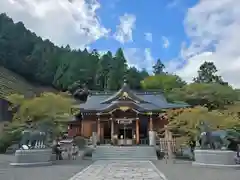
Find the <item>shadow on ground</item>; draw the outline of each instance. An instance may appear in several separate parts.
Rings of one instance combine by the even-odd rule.
[[[64,160],[56,162],[51,166],[31,167],[13,167],[8,164],[13,161],[13,156],[11,155],[0,155],[0,180],[67,180],[80,171],[88,166],[93,162],[89,160],[83,160],[79,159],[75,160]]]
[[[153,162],[158,169],[162,172],[164,173],[168,180],[227,180],[225,179],[234,180],[239,180],[240,178],[240,170],[233,169],[227,168],[224,169],[220,168],[214,169],[214,168],[194,167],[192,166],[191,161],[187,161],[177,160],[174,162],[170,162],[170,161],[166,164],[167,163],[163,160],[159,160],[161,161],[155,161]]]

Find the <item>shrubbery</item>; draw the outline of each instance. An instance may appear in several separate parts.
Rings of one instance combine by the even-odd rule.
[[[84,137],[78,136],[74,138],[74,141],[79,148],[84,148],[86,144],[86,141]]]
[[[21,137],[21,131],[15,131],[13,132],[3,132],[0,136],[0,153],[5,153],[8,147],[15,143],[18,143],[20,141]]]

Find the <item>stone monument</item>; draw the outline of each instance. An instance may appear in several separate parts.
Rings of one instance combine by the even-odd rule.
[[[211,131],[210,127],[208,126],[206,122],[202,121],[201,123],[200,121],[199,127],[198,127],[200,131],[198,136],[197,139],[198,144],[194,151],[195,159],[195,160],[192,164],[195,166],[216,167],[223,167],[240,168],[240,164],[236,164],[235,157],[237,153],[236,150],[233,146],[237,147],[237,143],[234,144],[234,139],[240,139],[240,134],[236,132],[234,133],[236,134],[231,134],[229,133],[234,131],[232,130],[223,130]]]
[[[10,165],[15,166],[24,166],[43,165],[48,165],[52,164],[51,158],[52,156],[52,149],[47,146],[46,143],[46,139],[47,135],[46,132],[38,130],[39,129],[28,128],[22,132],[22,137],[21,141],[19,145],[20,148],[15,152],[15,158],[14,162],[10,163]]]

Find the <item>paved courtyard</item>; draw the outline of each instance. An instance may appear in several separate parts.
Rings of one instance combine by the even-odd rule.
[[[240,170],[226,169],[212,169],[206,168],[192,167],[190,162],[177,161],[176,163],[169,163],[167,164],[163,161],[156,161],[152,163],[148,162],[134,161],[136,162],[124,161],[98,161],[93,163],[89,160],[63,161],[58,162],[56,165],[50,166],[41,167],[15,168],[9,166],[9,162],[11,162],[13,157],[5,155],[0,155],[0,180],[84,180],[99,180],[103,179],[110,180],[119,180],[125,178],[125,180],[132,179],[136,179],[140,180],[144,178],[151,180],[164,180],[163,173],[168,180],[213,180],[240,180]]]
[[[52,166],[32,167],[27,167],[29,168],[23,167],[12,167],[8,164],[12,161],[12,156],[0,155],[0,180],[67,180],[69,179],[77,173],[85,168],[91,164],[92,164],[92,161],[88,160],[79,160],[68,162],[70,161],[60,161],[56,164]]]
[[[166,179],[162,173],[149,161],[97,161],[83,171],[77,174],[73,177],[72,176],[71,180],[84,180],[88,179],[95,180],[164,180]]]

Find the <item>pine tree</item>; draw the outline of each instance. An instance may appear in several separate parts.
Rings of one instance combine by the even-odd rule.
[[[225,85],[226,83],[222,80],[221,76],[216,75],[216,74],[218,71],[214,63],[212,62],[204,62],[200,67],[198,72],[198,76],[192,80],[197,83],[217,83]]]
[[[153,67],[153,72],[155,75],[164,73],[165,66],[164,65],[160,59],[158,59],[156,63]]]

